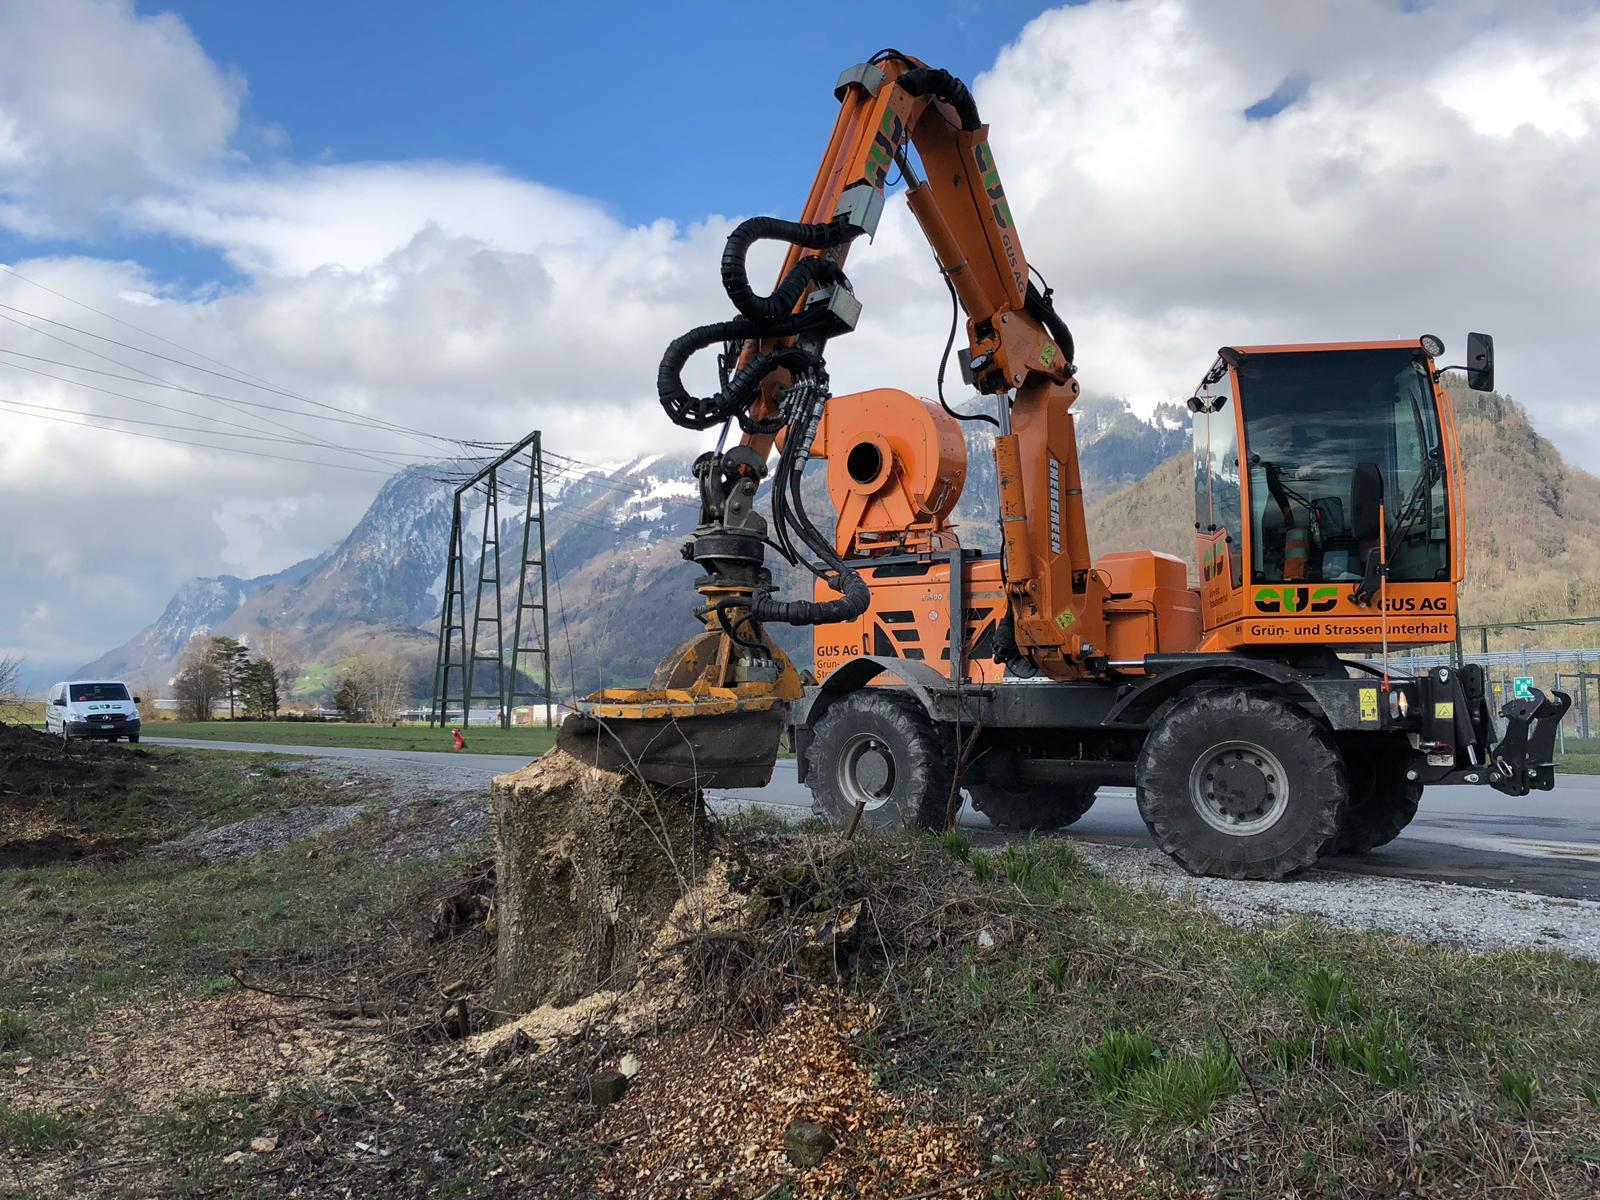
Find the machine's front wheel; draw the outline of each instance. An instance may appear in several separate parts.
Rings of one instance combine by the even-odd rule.
[[[1356,746],[1347,748],[1345,756],[1350,782],[1350,805],[1338,839],[1329,852],[1339,854],[1363,854],[1389,843],[1407,827],[1416,815],[1423,792],[1423,783],[1405,777],[1411,758],[1409,747],[1373,749]]]
[[[1139,757],[1137,772],[1139,810],[1158,846],[1192,874],[1275,880],[1314,863],[1341,833],[1348,807],[1349,790],[1344,763],[1330,732],[1296,705],[1266,693],[1221,688],[1194,693],[1175,704],[1149,734]]]
[[[1086,814],[1095,801],[1097,788],[1093,785],[1030,785],[1011,787],[988,784],[972,784],[968,788],[974,807],[985,815],[997,828],[1007,831],[1053,831],[1069,826]]]
[[[879,688],[854,692],[835,702],[817,725],[806,755],[806,778],[813,795],[813,810],[839,826],[846,823],[859,803],[863,806],[862,823],[878,829],[920,828],[934,830],[942,829],[952,784],[953,766],[951,753],[924,712],[913,701],[900,699]]]

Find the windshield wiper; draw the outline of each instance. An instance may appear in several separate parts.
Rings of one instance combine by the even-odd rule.
[[[1428,509],[1424,504],[1433,486],[1443,476],[1442,451],[1436,448],[1427,453],[1423,473],[1414,487],[1391,534],[1386,528],[1385,535],[1387,553],[1381,557],[1377,548],[1369,551],[1365,572],[1362,579],[1352,591],[1352,598],[1358,605],[1367,606],[1380,589],[1382,580],[1388,576],[1391,564],[1401,544]]]

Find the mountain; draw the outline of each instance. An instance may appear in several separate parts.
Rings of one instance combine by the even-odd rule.
[[[222,575],[182,584],[158,619],[124,644],[79,669],[80,674],[160,681],[170,679],[183,648],[197,634],[234,636],[278,661],[294,665],[301,698],[326,691],[337,662],[363,650],[395,651],[410,662],[419,695],[431,687],[451,516],[453,467],[432,463],[407,469],[389,479],[347,538],[328,552],[274,574],[246,580]],[[558,691],[586,692],[602,684],[642,682],[667,649],[695,632],[693,581],[699,571],[678,553],[699,515],[689,455],[655,455],[593,471],[552,460],[545,485],[552,635],[552,671]],[[1120,399],[1084,396],[1075,407],[1085,491],[1092,499],[1140,479],[1189,441],[1187,413],[1165,404],[1149,419],[1140,418]],[[987,424],[968,422],[968,481],[957,513],[968,545],[994,545],[994,470]],[[521,547],[523,493],[514,481],[498,505],[506,639],[515,610],[516,559]],[[466,498],[463,523],[468,565],[467,602],[472,605],[485,499],[481,490]],[[773,572],[786,595],[809,595],[811,577],[778,561]],[[828,509],[820,466],[807,477],[808,509],[823,526]],[[809,661],[809,632],[783,629],[779,639],[803,661]]]
[[[327,691],[331,670],[342,660],[364,651],[395,652],[407,661],[420,695],[431,687],[455,485],[450,464],[423,464],[391,476],[350,534],[329,552],[274,574],[250,579],[223,576],[193,579],[179,588],[159,618],[128,641],[73,672],[138,680],[170,680],[183,649],[196,635],[231,635],[295,670],[305,697]],[[689,456],[651,457],[601,471],[548,468],[545,488],[553,615],[557,604],[556,576],[574,575],[581,590],[587,590],[586,567],[621,579],[626,563],[665,538],[675,547],[695,519]],[[501,482],[498,529],[506,636],[512,631],[525,484],[507,475]],[[484,491],[479,488],[463,498],[463,537],[468,566],[466,594],[470,612],[483,538]],[[580,608],[578,623],[586,626],[587,613]]]
[[[1509,396],[1469,391],[1454,374],[1444,377],[1454,402],[1465,481],[1466,513],[1466,579],[1460,596],[1463,623],[1545,619],[1600,613],[1600,478],[1564,462],[1556,446],[1535,431],[1526,410]],[[1146,545],[1182,556],[1194,574],[1192,466],[1189,454],[1178,454],[1142,479],[1094,505],[1087,516],[1095,552]]]

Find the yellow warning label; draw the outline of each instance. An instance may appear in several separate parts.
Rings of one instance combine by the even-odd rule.
[[[1379,718],[1378,701],[1378,688],[1359,688],[1359,697],[1360,721],[1377,723]]]
[[[1438,719],[1453,719],[1454,713],[1454,707],[1453,702],[1437,702],[1435,705],[1435,717]]]
[[[1055,621],[1059,628],[1064,630],[1070,627],[1075,621],[1075,615],[1071,609],[1063,610],[1056,618]]]

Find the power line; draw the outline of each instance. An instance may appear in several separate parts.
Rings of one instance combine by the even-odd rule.
[[[256,388],[326,410],[336,412],[342,411],[335,407],[273,384],[258,381],[248,376],[228,374],[205,367],[88,330],[14,306],[0,304],[0,308],[123,348],[248,387]],[[391,431],[453,444],[462,444],[460,439],[430,433],[362,414],[357,414],[368,423]]]
[[[52,405],[33,404],[13,399],[4,399],[0,402],[15,408],[31,409],[46,412],[63,412],[102,420],[135,424],[212,436],[221,436],[316,448],[321,447],[322,443],[254,431],[240,433],[134,418],[112,413],[102,413],[71,408],[62,409]],[[158,408],[186,415],[195,415],[186,410],[158,404],[133,397],[124,397],[136,402],[150,404]],[[249,430],[244,425],[234,427]]]
[[[237,407],[242,404],[254,408],[266,408],[293,416],[315,416],[315,414],[297,414],[283,408],[272,405],[261,405],[254,403],[208,392],[201,392],[193,387],[183,387],[168,381],[157,374],[153,374],[143,368],[110,356],[85,346],[81,346],[47,330],[39,330],[26,322],[21,322],[15,317],[9,317],[0,311],[0,319],[20,326],[31,333],[36,333],[45,338],[60,342],[62,346],[66,346],[110,363],[140,374],[145,379],[134,379],[129,376],[119,376],[112,371],[102,371],[94,366],[83,366],[76,363],[65,363],[53,358],[43,358],[38,355],[22,354],[21,350],[5,350],[5,354],[10,354],[20,358],[34,358],[39,362],[47,362],[54,366],[63,366],[71,371],[84,371],[91,374],[106,374],[111,378],[118,379],[145,387],[162,387],[169,390],[180,390],[190,395],[215,400],[241,416],[247,416]],[[257,418],[262,422],[304,437],[315,438],[333,450],[339,450],[340,446],[305,429],[299,429],[295,426],[287,426],[281,421],[275,421],[271,418]],[[380,458],[374,454],[361,453],[360,457],[383,463],[391,467],[397,467],[401,464]],[[7,307],[0,303],[0,309]],[[193,416],[201,416],[196,412]]]
[[[62,417],[24,411],[12,407],[9,402],[0,399],[0,407],[29,418],[117,433],[127,436],[256,457],[336,469],[383,475],[389,474],[372,468],[315,460],[309,460],[250,450],[240,447],[220,446],[92,423],[72,421]]]

